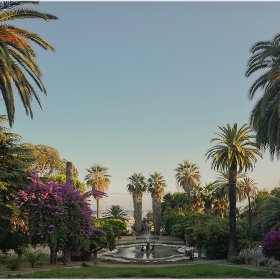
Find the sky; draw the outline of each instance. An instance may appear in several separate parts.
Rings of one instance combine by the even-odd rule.
[[[216,144],[209,141],[220,131],[218,126],[237,123],[239,127],[249,122],[250,112],[263,92],[258,92],[251,102],[248,98],[248,91],[252,83],[262,73],[256,73],[248,78],[244,77],[250,54],[250,47],[257,42],[272,39],[280,30],[280,2],[74,2],[41,1],[39,5],[30,7],[60,17],[57,21],[46,22],[34,19],[13,21],[13,24],[33,31],[41,36],[55,47],[55,53],[41,49],[34,45],[38,64],[43,74],[42,78],[47,90],[47,96],[39,93],[43,109],[35,101],[31,104],[35,115],[33,121],[26,115],[17,95],[15,99],[16,113],[12,131],[21,135],[23,142],[48,145],[58,150],[61,157],[73,162],[79,172],[79,179],[84,182],[87,168],[97,164],[108,168],[108,173],[112,176],[107,198],[101,203],[102,211],[113,205],[121,205],[127,210],[133,209],[132,197],[127,192],[128,177],[135,173],[141,173],[147,178],[156,171],[162,174],[167,184],[166,192],[184,191],[176,186],[174,169],[186,159],[200,168],[202,185],[215,181],[218,172],[211,169],[211,160],[206,161],[205,153]],[[254,170],[246,174],[256,182],[258,188],[271,190],[278,185],[280,162],[275,159],[271,161],[267,150],[263,159],[259,158]],[[143,210],[151,210],[151,195],[145,194],[143,198]],[[5,114],[5,107],[1,101],[0,109]]]

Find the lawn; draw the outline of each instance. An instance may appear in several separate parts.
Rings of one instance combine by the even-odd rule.
[[[229,266],[225,266],[210,264],[196,264],[198,265],[175,266],[164,267],[142,268],[129,267],[125,268],[111,267],[112,268],[95,266],[77,268],[59,269],[55,269],[48,271],[40,271],[32,273],[24,274],[10,275],[5,278],[73,278],[71,279],[80,278],[146,278],[264,278],[271,273],[268,271],[257,271],[244,268]]]

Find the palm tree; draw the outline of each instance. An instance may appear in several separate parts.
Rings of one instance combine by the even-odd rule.
[[[278,136],[280,132],[280,125],[278,112],[280,107],[280,96],[279,92],[280,88],[280,34],[277,34],[272,41],[260,41],[253,45],[251,49],[252,55],[247,64],[248,67],[245,75],[248,77],[255,72],[267,68],[268,70],[264,73],[254,82],[249,91],[249,98],[251,101],[258,89],[263,90],[263,95],[252,110],[250,118],[250,124],[256,132],[256,143],[264,149],[269,148],[269,152],[272,160],[273,159],[275,152],[278,159],[280,155],[280,137]]]
[[[108,209],[106,210],[105,217],[106,218],[108,219],[111,218],[119,219],[123,221],[128,221],[129,219],[128,220],[127,214],[128,212],[124,210],[122,206],[118,205],[113,205]]]
[[[251,198],[255,199],[258,193],[258,190],[254,181],[248,177],[245,177],[240,183],[240,185],[239,192],[244,193],[248,200],[248,216],[249,234],[249,238],[252,239],[252,223],[251,204]]]
[[[263,207],[260,215],[258,219],[263,229],[263,231],[267,232],[272,228],[273,228],[278,231],[280,230],[280,190],[279,188],[273,190],[273,196],[268,198]]]
[[[30,43],[33,42],[46,50],[50,50],[54,51],[54,48],[46,41],[37,34],[28,30],[21,28],[15,26],[7,23],[7,21],[22,19],[31,19],[29,18],[41,19],[47,21],[59,19],[57,17],[50,14],[40,12],[36,10],[27,8],[21,8],[19,7],[25,4],[39,4],[39,1],[2,1],[0,7],[0,50],[0,88],[5,104],[8,116],[10,126],[13,125],[15,112],[14,101],[14,91],[16,88],[26,112],[26,114],[33,118],[33,114],[31,106],[31,103],[33,96],[41,107],[40,99],[33,86],[26,77],[27,73],[37,86],[45,95],[47,93],[41,78],[42,74],[35,60],[36,54]]]
[[[130,194],[132,194],[134,210],[135,230],[138,233],[140,233],[142,229],[142,202],[143,192],[146,192],[147,188],[145,177],[141,174],[143,173],[135,173],[129,177],[128,180],[129,180],[129,184],[127,185],[127,189]]]
[[[218,175],[213,183],[214,188],[213,195],[218,199],[224,199],[229,200],[229,183],[228,185],[229,177],[229,172],[227,171],[218,171]],[[246,177],[246,175],[242,172],[237,172],[236,183],[236,200],[240,202],[241,202],[246,198],[243,194],[245,193],[240,191],[240,181],[241,179]]]
[[[229,186],[229,199],[230,207],[229,220],[230,230],[229,243],[228,258],[236,254],[236,185],[238,170],[239,168],[239,172],[253,169],[254,164],[257,160],[256,155],[260,156],[262,159],[262,155],[255,142],[250,140],[256,137],[250,133],[253,131],[245,124],[238,130],[237,124],[235,123],[232,128],[229,124],[227,127],[218,127],[222,131],[215,134],[219,137],[211,139],[211,142],[218,141],[219,143],[215,146],[209,149],[206,154],[207,160],[211,158],[212,159],[212,163],[211,167],[216,170],[227,171],[229,172],[229,178],[228,182]]]
[[[203,198],[203,194],[204,188],[199,184],[194,184],[194,186],[191,192],[192,201],[192,205],[193,211],[198,212],[202,212],[204,208],[204,203],[205,203]]]
[[[93,191],[94,190],[101,191],[103,192],[108,189],[110,183],[110,179],[108,179],[112,176],[108,174],[107,173],[108,168],[96,164],[90,168],[85,170],[89,173],[85,176],[86,184],[87,186],[91,186]],[[100,203],[99,201],[101,197],[97,196],[93,197],[96,199],[97,205],[97,217],[100,218]]]
[[[204,188],[203,188],[201,197],[204,203],[204,212],[208,214],[211,214],[213,209],[213,206],[216,200],[216,199],[213,194],[214,188],[214,187],[213,183],[207,183],[209,184],[205,184]]]
[[[164,193],[164,189],[166,186],[166,182],[161,174],[157,172],[153,173],[155,174],[150,174],[150,176],[147,181],[147,188],[150,193],[151,193],[152,201],[153,221],[154,228],[154,232],[155,234],[159,234],[160,233],[161,219],[161,203],[162,197]]]
[[[176,173],[175,178],[176,176],[176,183],[184,189],[188,196],[188,207],[189,211],[192,211],[191,196],[191,192],[194,186],[194,184],[199,182],[201,177],[199,169],[197,165],[196,164],[192,164],[187,160],[186,160],[181,164],[180,162],[179,167],[175,168]]]

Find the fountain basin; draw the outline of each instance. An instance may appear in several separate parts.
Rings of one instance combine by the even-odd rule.
[[[101,255],[103,259],[112,259],[120,261],[148,262],[153,261],[151,262],[164,261],[176,261],[184,259],[189,259],[189,257],[185,255],[183,251],[179,249],[183,246],[177,245],[163,244],[153,243],[150,245],[155,245],[155,251],[153,252],[141,251],[141,247],[146,245],[146,243],[135,243],[137,244],[122,245],[118,246],[114,251],[107,251]]]

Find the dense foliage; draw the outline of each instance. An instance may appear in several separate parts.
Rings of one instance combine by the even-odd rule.
[[[276,231],[273,229],[271,229],[263,239],[262,242],[263,249],[262,250],[263,255],[268,258],[274,257],[276,259],[274,260],[280,261],[280,232]]]
[[[104,193],[97,191],[92,191],[88,192],[83,195],[71,185],[70,181],[64,184],[58,184],[53,181],[49,180],[45,184],[40,181],[38,175],[30,173],[29,179],[34,183],[25,189],[18,192],[18,197],[15,199],[28,223],[28,230],[32,245],[40,244],[47,245],[56,252],[62,251],[64,256],[65,262],[69,261],[70,255],[79,254],[81,250],[89,247],[89,239],[96,229],[91,225],[93,212],[90,208],[90,204],[85,200],[91,195],[103,197]]]

